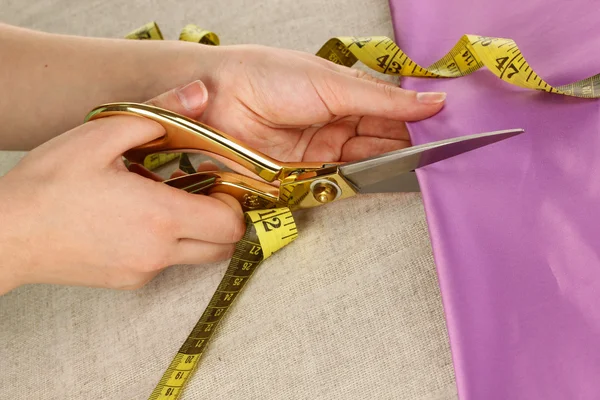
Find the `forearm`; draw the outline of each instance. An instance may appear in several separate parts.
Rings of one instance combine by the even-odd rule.
[[[219,52],[217,48],[194,43],[174,41],[145,41],[78,37],[44,33],[0,24],[0,85],[2,92],[0,99],[0,150],[28,150],[82,123],[85,116],[90,109],[102,103],[117,101],[145,101],[167,90],[197,79],[203,79],[208,86],[210,79],[209,74],[218,66]]]

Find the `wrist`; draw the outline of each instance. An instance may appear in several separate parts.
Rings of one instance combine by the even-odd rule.
[[[143,95],[143,101],[153,98],[173,88],[183,86],[195,80],[201,80],[209,89],[215,85],[215,74],[219,69],[223,59],[222,49],[216,46],[212,46],[195,43],[179,41],[157,41],[151,44],[158,45],[157,57],[164,60],[156,63],[152,69],[153,63],[147,59],[140,63],[139,70],[151,71],[152,76],[143,77],[149,83]]]

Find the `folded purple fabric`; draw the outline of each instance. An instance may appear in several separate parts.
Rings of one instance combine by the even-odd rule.
[[[449,80],[405,78],[403,87],[421,91],[445,91],[449,94],[444,110],[433,118],[408,125],[415,144],[468,134],[510,128],[526,128],[522,135],[419,170],[419,175],[447,320],[459,394],[462,400],[528,399],[600,399],[600,100],[579,99],[523,89],[504,83],[484,68],[470,76]],[[498,0],[494,1],[390,0],[397,43],[414,60],[425,67],[443,56],[464,34],[513,38],[534,70],[551,85],[566,84],[600,72],[600,45],[599,2],[592,0],[569,2],[562,0]]]

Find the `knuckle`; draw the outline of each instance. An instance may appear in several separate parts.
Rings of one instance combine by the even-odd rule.
[[[327,110],[329,114],[330,118],[333,118],[337,113],[342,104],[346,103],[345,102],[343,91],[338,87],[336,87],[336,80],[332,79],[325,79],[317,82],[313,82],[313,86],[317,94],[323,105]]]
[[[210,257],[204,261],[209,262],[218,262],[226,260],[232,257],[235,249],[235,245],[232,244],[228,245],[221,245],[216,248],[212,253]]]
[[[228,245],[230,246],[225,246],[220,255],[221,259],[220,257],[221,260],[226,260],[232,257],[235,250],[235,245]]]
[[[242,237],[245,231],[245,221],[242,209],[240,203],[234,198],[222,193],[213,193],[210,197],[218,201],[211,201],[216,216],[219,223],[220,228],[218,233],[220,241],[223,241],[227,243],[233,243],[239,241]]]
[[[357,69],[353,69],[355,76],[360,79],[364,79],[370,81],[376,81],[376,78],[366,72],[362,70]]]
[[[362,78],[369,77],[371,76],[366,73],[366,72],[359,69],[354,69],[352,70],[356,72],[354,72],[358,78]]]
[[[168,100],[171,95],[173,91],[173,90],[166,92],[159,95],[145,102],[147,104],[158,107],[164,106],[168,104]]]
[[[115,266],[118,270],[127,271],[134,273],[146,273],[163,269],[169,265],[169,256],[167,250],[167,246],[163,243],[159,241],[154,241],[142,240],[143,245],[139,247],[140,250],[121,257]]]
[[[222,236],[223,240],[227,243],[234,243],[240,240],[244,234],[245,230],[245,221],[243,215],[241,215],[228,206],[223,203],[223,211],[227,214],[223,214],[221,218],[222,224]]]
[[[146,218],[146,223],[151,233],[159,236],[160,237],[164,237],[165,235],[174,231],[178,228],[178,225],[175,218],[174,218],[173,214],[163,209],[159,209],[154,212],[147,215]]]
[[[387,100],[392,101],[396,100],[396,88],[390,85],[380,82],[375,82],[377,86],[383,93]]]
[[[231,236],[230,238],[232,243],[239,242],[237,241],[241,240],[245,232],[246,228],[245,223],[243,218],[239,218],[237,215],[236,218],[233,223],[231,232]]]

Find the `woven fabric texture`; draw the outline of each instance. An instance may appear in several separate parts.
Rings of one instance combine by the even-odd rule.
[[[447,400],[456,399],[454,376],[437,279],[420,194],[366,195],[296,214],[300,235],[294,243],[272,256],[259,269],[223,321],[182,398],[247,399],[373,399]],[[0,298],[0,399],[146,399],[195,323],[224,273],[227,263],[201,266],[176,266],[165,271],[143,289],[131,292],[43,285],[22,287]],[[234,0],[226,3],[184,0],[178,2],[93,0],[85,2],[70,0],[41,0],[34,3],[14,0],[3,0],[0,15],[2,22],[53,32],[93,36],[119,37],[149,21],[157,21],[165,37],[174,40],[185,23],[195,23],[219,33],[222,44],[255,43],[314,52],[333,35],[393,35],[387,1],[269,1]],[[22,153],[0,153],[0,172],[6,172]]]

